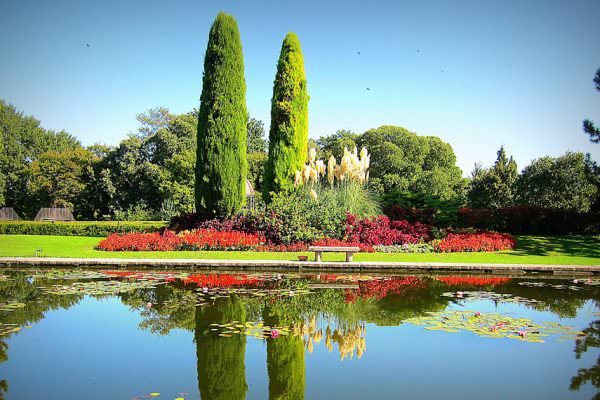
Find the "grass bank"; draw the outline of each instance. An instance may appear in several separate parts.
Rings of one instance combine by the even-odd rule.
[[[564,237],[517,236],[519,244],[517,250],[487,253],[439,253],[417,254],[391,253],[359,253],[355,255],[355,261],[441,262],[464,263],[548,264],[565,265],[600,265],[600,237],[569,236]],[[106,252],[93,249],[101,239],[96,237],[88,237],[32,235],[0,235],[0,257],[33,257],[36,250],[41,249],[41,256],[52,257],[117,258],[158,258],[162,259],[173,258],[229,259],[250,260],[296,260],[298,255],[313,255],[309,252],[293,253],[231,251],[192,251],[170,252]],[[344,258],[343,254],[325,254],[324,261],[340,261]]]

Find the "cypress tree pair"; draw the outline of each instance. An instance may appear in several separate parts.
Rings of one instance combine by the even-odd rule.
[[[236,21],[233,17],[221,12],[216,18],[211,28],[204,63],[204,74],[200,108],[198,117],[195,196],[197,212],[205,217],[223,217],[235,214],[245,202],[245,183],[247,171],[246,149],[247,115],[245,95],[246,89],[241,41]]]
[[[241,41],[235,18],[220,12],[211,28],[205,58],[203,84],[198,122],[195,196],[197,212],[205,217],[223,217],[235,214],[245,202],[245,183],[247,171],[246,149],[247,119],[245,96],[246,89]],[[273,91],[269,145],[269,154],[264,176],[263,198],[269,202],[271,192],[287,191],[293,189],[293,178],[296,171],[301,169],[307,158],[308,134],[308,99],[303,58],[299,41],[295,33],[289,33],[283,41]]]

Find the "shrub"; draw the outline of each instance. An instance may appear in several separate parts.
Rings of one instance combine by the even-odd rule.
[[[406,221],[397,221],[391,222],[387,216],[381,215],[375,218],[370,218],[360,219],[351,214],[347,214],[345,234],[345,239],[349,242],[354,242],[372,245],[391,245],[417,242],[427,240],[429,236],[428,232],[430,228],[426,225],[417,222],[412,225]]]
[[[468,233],[464,234],[458,233],[452,233],[435,245],[436,249],[441,252],[470,252],[497,251],[515,249],[517,242],[510,234],[491,232],[484,232],[482,233]]]
[[[600,213],[581,213],[574,211],[570,211],[529,206],[516,206],[496,210],[461,208],[458,213],[460,226],[473,227],[480,229],[492,230],[517,234],[565,235],[570,234],[600,234]]]
[[[63,222],[12,221],[4,221],[0,223],[0,234],[41,235],[68,236],[82,236],[105,237],[110,234],[118,232],[123,233],[144,233],[155,232],[165,227],[166,223],[161,221],[85,221]]]

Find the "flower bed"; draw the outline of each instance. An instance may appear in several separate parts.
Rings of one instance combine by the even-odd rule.
[[[517,242],[510,234],[491,232],[483,232],[481,233],[452,233],[436,244],[436,250],[442,252],[471,252],[498,251],[515,249]]]
[[[202,229],[194,231],[185,231],[176,235],[171,231],[148,233],[112,234],[98,244],[98,249],[108,251],[163,251],[186,250],[253,250],[258,248],[262,241],[258,235],[249,234],[235,231],[224,232]]]

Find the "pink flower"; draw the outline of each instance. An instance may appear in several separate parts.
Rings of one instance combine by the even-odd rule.
[[[278,330],[274,329],[271,332],[271,336],[272,338],[276,338],[280,335],[279,334]]]
[[[481,313],[479,312],[475,312],[475,316],[477,317],[481,316]]]
[[[525,337],[525,336],[527,333],[527,331],[525,330],[520,330],[517,332],[519,336],[524,337]]]

